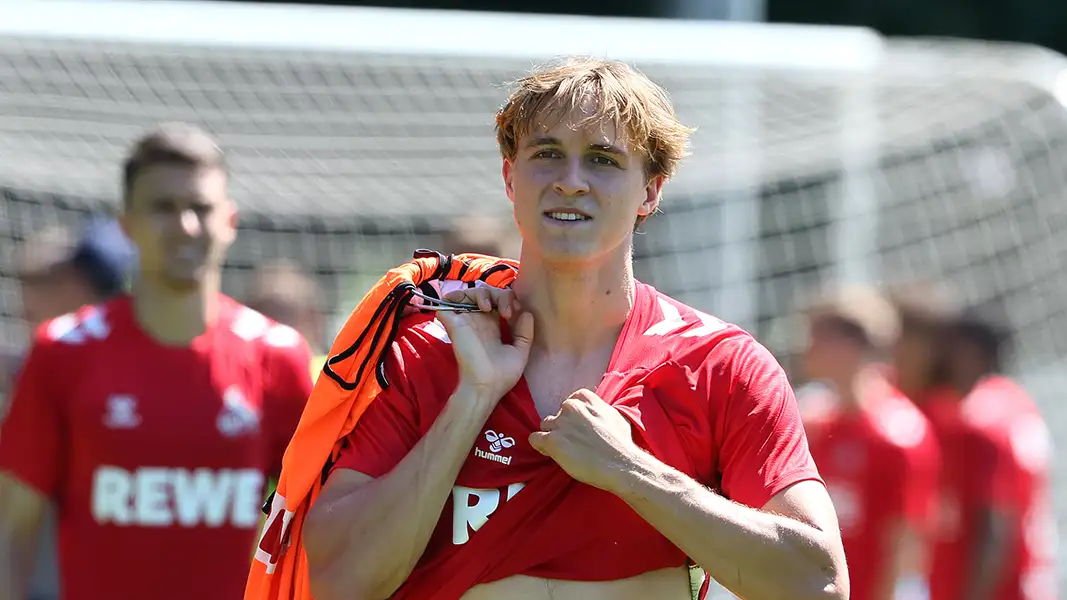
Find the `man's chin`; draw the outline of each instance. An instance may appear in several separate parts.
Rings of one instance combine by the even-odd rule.
[[[163,283],[166,288],[174,292],[181,293],[192,293],[197,291],[203,286],[203,277],[198,274],[192,274],[180,276],[168,276],[163,279]]]

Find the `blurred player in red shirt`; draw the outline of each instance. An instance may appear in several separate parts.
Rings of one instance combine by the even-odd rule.
[[[78,237],[65,228],[49,228],[37,233],[17,247],[15,261],[20,284],[23,317],[29,329],[28,346],[38,326],[45,321],[76,310],[84,305],[104,302],[123,291],[135,261],[135,254],[128,239],[115,219],[95,216],[82,226]],[[34,574],[29,583],[29,600],[51,600],[59,597],[54,510],[47,510],[41,522]],[[3,405],[23,361],[25,348],[20,348],[0,375],[0,394],[4,395]]]
[[[678,122],[666,93],[621,62],[572,60],[525,77],[497,117],[504,183],[522,239],[521,266],[512,290],[483,287],[454,291],[449,299],[478,302],[481,312],[412,316],[403,323],[386,366],[390,387],[373,401],[356,426],[303,527],[312,590],[317,600],[404,597],[411,585],[442,599],[690,599],[688,565],[695,562],[731,591],[744,598],[847,599],[847,578],[832,504],[811,460],[792,389],[776,359],[746,332],[667,297],[632,277],[632,245],[635,228],[657,209],[663,188],[684,154],[689,130]],[[460,563],[488,573],[460,582],[434,566]]]
[[[1055,598],[1057,586],[1055,562],[1056,525],[1050,504],[1048,474],[1052,454],[1050,436],[1042,417],[1025,390],[999,373],[1010,338],[1005,320],[989,306],[963,314],[948,326],[945,337],[946,373],[956,395],[942,394],[928,401],[924,407],[937,427],[945,459],[941,522],[935,553],[931,592],[933,600],[1049,600]]]
[[[227,176],[221,151],[208,135],[185,125],[166,125],[137,141],[125,165],[122,225],[139,252],[140,267],[132,293],[43,323],[17,380],[9,412],[0,432],[0,582],[0,600],[21,600],[40,518],[49,501],[57,505],[62,597],[70,600],[107,598],[228,599],[241,597],[268,477],[279,471],[281,458],[310,390],[308,345],[295,330],[278,324],[219,293],[223,255],[235,236],[236,210],[227,195]]]
[[[927,568],[925,554],[936,498],[939,455],[933,433],[922,413],[887,380],[884,368],[872,362],[885,355],[898,334],[900,320],[891,304],[873,289],[851,286],[829,293],[808,311],[810,344],[803,359],[805,376],[826,386],[821,393],[805,396],[804,415],[811,450],[836,507],[849,568],[852,600],[925,599]]]
[[[959,397],[948,382],[944,348],[946,328],[959,314],[960,308],[954,293],[946,286],[927,281],[916,281],[894,286],[887,295],[896,310],[900,320],[900,333],[892,348],[891,378],[895,386],[908,398],[921,407],[937,401]],[[932,422],[936,434],[938,423]]]

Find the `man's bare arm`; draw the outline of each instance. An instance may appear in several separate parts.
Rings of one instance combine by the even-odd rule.
[[[974,544],[968,549],[970,556],[970,576],[965,579],[966,585],[961,600],[984,600],[995,597],[996,591],[1006,571],[1008,559],[1015,551],[1013,541],[1016,537],[1013,530],[1013,519],[1009,513],[990,507],[980,512],[979,522],[975,524],[977,533]]]
[[[40,523],[47,504],[47,499],[8,475],[0,473],[0,600],[21,600],[25,597],[27,581],[32,572]]]
[[[684,551],[713,578],[736,595],[751,600],[847,599],[849,595],[848,576],[834,508],[822,484],[811,481],[797,483],[772,498],[760,511],[732,502],[650,456],[645,455],[622,473],[621,480],[613,491],[654,527]]]
[[[909,591],[916,585],[925,586],[928,575],[927,560],[927,550],[921,534],[911,525],[901,518],[888,525],[884,543],[886,560],[882,572],[878,574],[878,586],[875,597],[880,600],[892,600],[896,597],[912,597],[900,593]]]
[[[424,551],[471,447],[498,400],[476,389],[461,385],[448,401],[444,409],[427,433],[390,473],[377,479],[352,471],[338,470],[331,476],[309,514],[303,530],[305,548],[308,557],[312,591],[317,600],[351,599],[371,600],[388,598],[404,583]]]

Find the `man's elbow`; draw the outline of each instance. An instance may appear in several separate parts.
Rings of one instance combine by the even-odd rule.
[[[812,595],[811,600],[849,600],[849,587],[847,575],[827,578],[823,580],[821,585],[816,593]]]
[[[379,576],[373,576],[369,577],[348,571],[336,565],[326,568],[321,565],[317,568],[309,566],[309,585],[312,596],[316,600],[388,600],[399,587]]]
[[[806,600],[848,600],[850,595],[849,579],[847,569],[842,562],[839,566],[832,556],[828,556],[829,562],[817,569],[808,588],[811,592],[805,595]]]
[[[799,595],[805,600],[848,600],[850,593],[849,576],[843,550],[838,539],[827,539],[831,536],[827,536],[809,548],[814,551],[809,554],[810,560],[808,570],[809,575],[807,585],[800,586],[808,592]]]
[[[373,553],[373,543],[362,546],[347,543],[345,527],[339,528],[335,520],[312,508],[309,512],[302,531],[303,545],[308,562],[309,580],[312,596],[317,600],[387,600],[403,582],[387,575],[387,569],[381,568]]]

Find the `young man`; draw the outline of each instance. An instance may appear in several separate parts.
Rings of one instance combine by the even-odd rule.
[[[809,346],[804,356],[805,375],[828,386],[824,394],[810,399],[803,412],[811,450],[837,509],[849,571],[852,600],[926,599],[927,584],[927,546],[937,500],[938,450],[932,430],[923,414],[887,380],[885,369],[875,362],[887,353],[898,336],[899,318],[890,303],[874,290],[866,288],[846,288],[830,293],[808,310]]]
[[[129,242],[116,221],[110,218],[94,217],[82,229],[77,237],[65,228],[47,228],[26,241],[16,250],[15,264],[20,283],[24,319],[32,333],[42,322],[76,310],[82,306],[106,301],[123,290],[135,257]],[[54,515],[52,510],[47,510],[41,522],[35,571],[28,585],[28,600],[52,600],[59,597]],[[24,358],[21,349],[18,355],[12,354],[0,375],[0,420],[13,382]]]
[[[1051,451],[1050,435],[1042,417],[1025,390],[999,373],[1010,338],[1005,319],[988,308],[968,311],[950,325],[945,344],[948,379],[960,400],[943,399],[928,406],[942,424],[946,471],[942,492],[944,512],[935,555],[931,594],[932,600],[1050,600],[1056,598],[1057,582],[1055,549],[1057,537],[1048,486]]]
[[[888,292],[888,297],[900,318],[900,334],[892,349],[892,373],[894,385],[907,397],[918,405],[923,406],[954,398],[956,394],[946,380],[946,370],[944,344],[946,327],[958,316],[960,309],[956,296],[946,287],[927,281],[917,281],[896,285]],[[935,429],[939,426],[935,420]]]
[[[313,352],[317,354],[323,351],[322,347],[326,335],[324,298],[322,290],[313,277],[295,263],[285,260],[279,260],[258,266],[253,272],[247,295],[247,306],[282,324],[290,326],[299,332],[309,343]]]
[[[82,306],[103,301],[122,291],[134,259],[134,253],[117,222],[109,218],[97,217],[88,221],[76,236],[65,228],[48,228],[28,240],[17,249],[15,262],[20,284],[24,318],[33,331],[44,321],[75,310]]]
[[[14,259],[16,272],[19,279],[23,318],[31,333],[44,321],[75,310],[82,306],[104,301],[119,293],[123,288],[135,257],[130,244],[116,222],[110,218],[95,217],[88,221],[77,236],[67,228],[49,227],[37,233],[18,247]],[[0,394],[6,399],[15,375],[24,360],[20,352],[4,356],[0,368]],[[0,417],[3,413],[4,400],[0,398]]]
[[[226,195],[227,179],[222,153],[207,135],[190,127],[169,124],[137,141],[125,165],[122,225],[139,252],[140,270],[132,293],[43,323],[17,382],[10,410],[0,433],[0,582],[0,600],[21,600],[38,524],[48,502],[57,504],[62,595],[69,600],[105,598],[240,598],[254,541],[267,477],[275,473],[310,390],[308,345],[293,329],[279,325],[219,293],[223,254],[235,236],[236,208]]]
[[[526,76],[497,116],[504,185],[522,238],[521,268],[512,290],[481,287],[451,293],[449,299],[478,302],[481,312],[410,317],[402,326],[385,374],[392,384],[364,413],[308,517],[303,532],[315,600],[389,598],[418,570],[459,554],[481,564],[487,557],[463,552],[478,546],[479,533],[494,529],[494,519],[536,520],[485,553],[518,552],[528,559],[524,569],[460,592],[465,599],[504,598],[523,600],[690,598],[688,564],[693,561],[731,591],[744,598],[848,598],[848,582],[834,510],[808,452],[792,390],[773,356],[744,331],[664,296],[631,275],[632,236],[637,224],[656,210],[664,184],[682,160],[690,131],[677,120],[666,92],[620,62],[576,60]],[[553,470],[570,475],[552,500],[533,506],[542,486]]]

